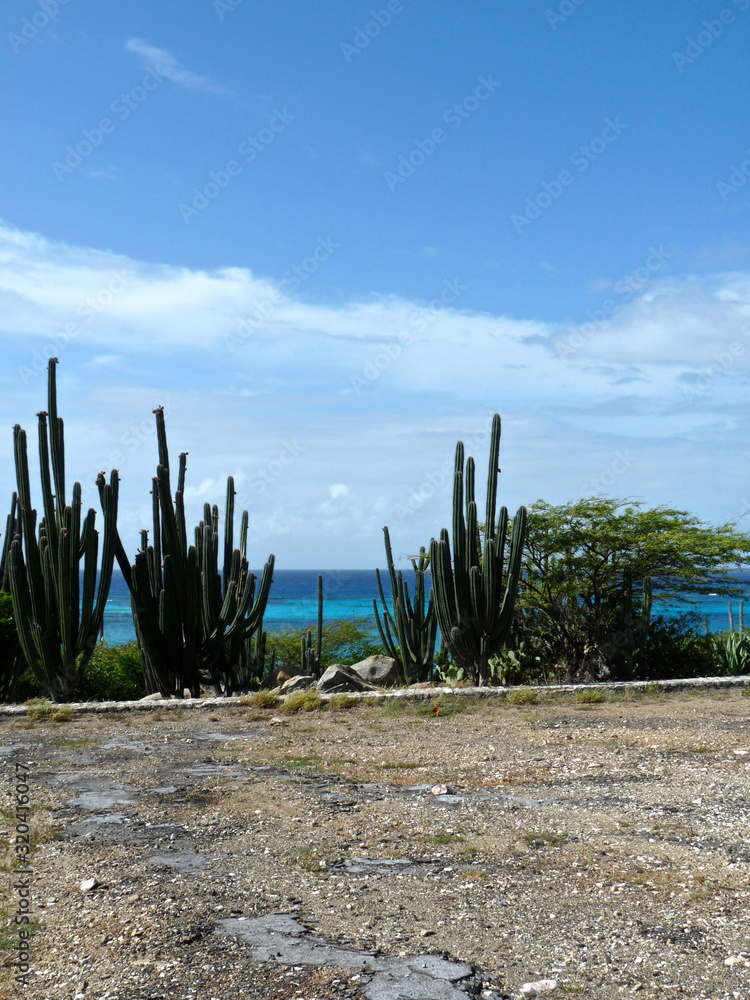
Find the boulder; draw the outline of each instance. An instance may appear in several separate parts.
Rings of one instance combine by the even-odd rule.
[[[400,675],[397,661],[393,658],[382,655],[373,655],[353,665],[350,669],[357,673],[367,683],[378,686],[393,686],[399,683]]]
[[[376,690],[375,686],[367,682],[355,671],[350,667],[340,664],[333,664],[327,668],[317,684],[317,689],[322,692],[355,691]]]
[[[296,675],[285,681],[281,686],[280,693],[284,695],[288,694],[296,690],[304,690],[315,686],[316,682],[316,678],[311,675]]]

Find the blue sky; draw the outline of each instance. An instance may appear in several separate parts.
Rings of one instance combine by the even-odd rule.
[[[97,469],[119,467],[122,479],[121,531],[131,552],[148,520],[150,479],[157,458],[150,410],[164,403],[172,451],[188,450],[188,508],[196,517],[205,499],[222,504],[227,473],[236,476],[240,504],[250,511],[256,562],[273,550],[280,568],[366,568],[382,562],[382,526],[389,523],[396,552],[414,551],[450,520],[449,467],[459,437],[484,468],[492,412],[503,414],[501,498],[512,508],[540,497],[556,503],[597,492],[677,505],[717,524],[736,519],[750,503],[746,464],[750,343],[750,92],[750,0],[626,5],[590,0],[495,5],[465,0],[461,4],[200,0],[176,8],[162,1],[94,4],[91,0],[42,0],[5,4],[2,13],[3,156],[0,160],[0,325],[5,363],[0,374],[0,497],[14,489],[10,427],[17,421],[31,431],[45,398],[44,360],[59,356],[60,409],[66,420],[69,480],[80,479],[88,496]]]

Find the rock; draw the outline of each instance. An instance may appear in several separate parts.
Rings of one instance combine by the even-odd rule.
[[[89,878],[82,881],[79,888],[84,893],[88,893],[92,891],[100,885],[96,878]]]
[[[289,665],[282,668],[276,668],[270,676],[269,680],[270,686],[282,686],[288,680],[301,674],[302,672],[301,668]]]
[[[304,690],[315,686],[316,682],[316,678],[311,675],[298,675],[290,678],[281,685],[280,693],[284,695],[288,694],[296,690]]]
[[[322,692],[377,690],[375,686],[367,682],[355,671],[350,667],[340,664],[333,664],[327,668],[317,684],[317,689]]]
[[[163,695],[159,692],[154,692],[143,697],[138,701],[143,702],[147,702],[158,701],[163,700]]]
[[[441,796],[449,794],[449,788],[444,784],[437,784],[431,788],[431,793],[436,796]]]
[[[353,665],[350,669],[354,671],[364,680],[370,684],[381,686],[394,686],[399,682],[400,676],[397,661],[393,658],[381,655],[373,655]]]
[[[558,985],[557,980],[545,979],[540,981],[524,984],[521,988],[520,992],[523,999],[532,998],[545,995],[550,993],[557,989]]]

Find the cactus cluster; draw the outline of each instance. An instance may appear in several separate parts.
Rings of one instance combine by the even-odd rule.
[[[503,648],[510,635],[522,564],[522,554],[527,522],[527,508],[519,506],[508,535],[508,511],[501,507],[496,523],[497,485],[501,424],[499,415],[495,413],[492,424],[483,539],[478,520],[475,492],[475,466],[473,458],[468,459],[464,474],[464,445],[458,441],[455,455],[453,505],[453,553],[447,528],[442,530],[439,539],[431,539],[430,556],[436,615],[442,638],[453,660],[475,684],[487,684],[489,677],[489,660]]]
[[[118,546],[118,556],[130,593],[137,640],[147,687],[166,695],[182,696],[184,689],[198,697],[202,683],[211,683],[221,693],[230,694],[264,672],[265,644],[262,622],[272,581],[274,558],[271,554],[264,567],[256,594],[256,577],[249,572],[246,555],[248,511],[242,513],[239,547],[234,549],[233,541],[235,489],[232,477],[228,477],[221,573],[219,569],[219,508],[205,504],[204,517],[194,531],[194,544],[189,544],[185,518],[184,499],[187,453],[180,453],[176,492],[172,498],[169,457],[163,408],[155,409],[159,463],[152,484],[152,542],[145,530],[141,532],[141,546],[132,567],[123,564],[125,557],[121,542]]]
[[[373,609],[382,643],[388,652],[398,663],[405,683],[409,684],[432,679],[437,628],[437,621],[434,605],[434,594],[430,592],[425,606],[425,578],[429,565],[429,559],[425,547],[420,547],[419,558],[410,560],[416,575],[414,601],[410,599],[408,588],[401,571],[396,573],[393,560],[389,531],[387,526],[383,528],[387,567],[391,591],[391,609],[388,608],[379,572],[376,568],[376,580],[382,611],[378,607],[377,601],[373,598]]]
[[[48,410],[38,413],[39,452],[43,513],[37,528],[37,513],[31,502],[26,433],[18,424],[13,429],[18,496],[16,517],[13,504],[9,520],[7,569],[17,631],[24,656],[46,695],[57,702],[69,699],[90,658],[102,628],[103,614],[111,579],[115,546],[119,478],[113,469],[108,483],[100,476],[104,532],[99,578],[97,586],[98,534],[95,528],[95,510],[90,508],[82,522],[81,484],[73,484],[71,503],[66,505],[64,435],[63,420],[57,415],[56,358],[52,358],[48,368]],[[81,590],[81,559],[83,563],[83,586]]]

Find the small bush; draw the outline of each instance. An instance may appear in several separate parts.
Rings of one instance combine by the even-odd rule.
[[[517,706],[534,705],[538,704],[538,694],[533,688],[520,688],[509,691],[507,697],[508,703]]]
[[[321,701],[319,693],[314,689],[294,691],[286,697],[279,711],[285,714],[290,714],[302,711],[309,712],[318,709],[321,705]]]
[[[596,704],[606,701],[606,693],[600,690],[586,689],[575,693],[575,702],[582,704]]]
[[[321,669],[334,663],[351,664],[356,663],[372,655],[384,655],[385,651],[377,635],[373,633],[371,622],[364,620],[343,620],[324,623],[321,652]],[[301,657],[300,640],[310,627],[315,634],[316,624],[301,627],[268,632],[267,637],[267,660],[275,651],[275,666],[280,669],[291,668],[298,671]]]
[[[345,693],[338,693],[330,696],[327,703],[329,711],[334,712],[344,711],[353,708],[358,704],[357,700]]]
[[[655,680],[709,676],[725,673],[716,654],[714,637],[699,633],[700,619],[696,613],[690,612],[670,620],[657,615],[652,621],[645,646],[638,658],[638,663],[633,676],[633,680]]]
[[[241,704],[250,706],[261,709],[271,709],[277,706],[279,701],[278,696],[272,691],[268,689],[261,689],[249,695],[243,695],[240,700]]]
[[[146,694],[136,642],[132,641],[124,645],[110,646],[103,642],[98,644],[81,679],[77,685],[73,696],[75,701],[118,701],[137,700]]]

